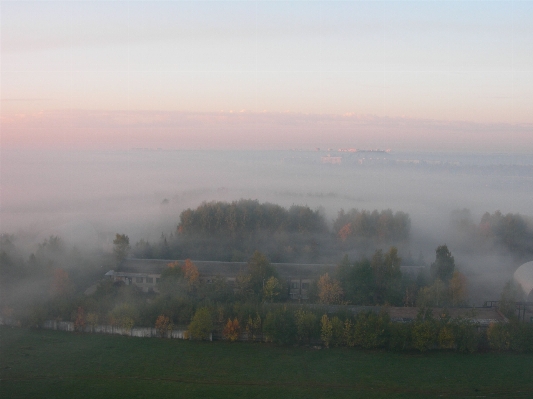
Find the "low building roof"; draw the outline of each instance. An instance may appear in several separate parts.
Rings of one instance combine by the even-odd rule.
[[[271,263],[272,266],[276,268],[281,278],[287,279],[290,278],[294,279],[311,278],[327,272],[332,272],[336,265],[320,264],[303,264],[281,263]],[[245,270],[247,266],[247,262],[199,261],[191,260],[198,269],[201,274],[214,276],[233,277]],[[160,274],[167,266],[170,263],[176,262],[176,260],[144,259],[126,259],[115,272],[130,273],[139,273]],[[185,260],[178,260],[179,264],[184,264]]]

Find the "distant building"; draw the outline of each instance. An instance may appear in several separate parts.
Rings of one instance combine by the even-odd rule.
[[[136,285],[146,292],[152,291],[158,292],[158,285],[162,273],[169,263],[176,262],[172,260],[145,259],[127,259],[115,270],[111,270],[104,275],[115,282],[121,282],[127,285]],[[311,282],[326,272],[331,272],[335,266],[320,264],[306,264],[272,263],[275,268],[286,291],[291,299],[298,300],[307,300]],[[199,271],[201,280],[209,284],[216,278],[223,277],[229,284],[234,284],[238,275],[246,270],[247,262],[192,261]],[[184,261],[178,260],[179,264],[184,264]]]
[[[325,164],[341,164],[342,162],[342,157],[333,157],[329,155],[321,158],[322,163]]]

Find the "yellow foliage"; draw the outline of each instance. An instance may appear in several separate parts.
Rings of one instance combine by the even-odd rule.
[[[317,284],[318,286],[318,290],[319,302],[327,304],[342,304],[343,292],[339,281],[331,279],[327,273],[320,277]]]
[[[440,347],[444,349],[453,349],[455,345],[455,338],[452,327],[448,325],[445,325],[440,329],[438,337],[438,342]]]
[[[237,318],[234,318],[234,320],[228,319],[228,321],[224,329],[223,330],[223,335],[224,339],[229,340],[227,341],[233,342],[237,341],[240,335],[240,326],[239,322]]]

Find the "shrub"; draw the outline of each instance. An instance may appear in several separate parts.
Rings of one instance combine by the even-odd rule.
[[[80,305],[77,310],[76,318],[74,323],[74,327],[76,331],[83,331],[85,327],[86,323],[86,319],[84,310]]]
[[[455,346],[457,351],[463,353],[472,353],[478,350],[481,340],[481,336],[477,330],[477,326],[472,321],[464,319],[458,319],[453,322],[455,341]]]
[[[510,349],[514,351],[521,352],[529,352],[533,351],[533,325],[529,323],[522,323],[517,320],[512,320],[508,325],[508,329],[510,336]]]
[[[159,336],[162,338],[166,336],[167,333],[171,328],[170,318],[164,315],[159,315],[155,323],[155,327]]]
[[[328,314],[324,314],[321,319],[321,333],[320,337],[324,344],[326,348],[329,348],[333,335],[333,329],[332,324],[327,315]]]
[[[210,340],[210,335],[213,329],[213,324],[210,312],[208,308],[204,307],[198,309],[194,315],[192,320],[188,328],[189,334],[191,339],[198,340]]]
[[[389,323],[389,334],[388,347],[390,350],[399,351],[407,350],[411,348],[411,340],[412,324],[408,323]]]
[[[354,336],[354,325],[350,319],[346,319],[344,323],[343,339],[343,343],[347,346],[352,347],[356,344]]]
[[[233,342],[237,341],[240,335],[240,326],[239,322],[237,318],[234,318],[234,320],[228,319],[228,321],[222,332],[224,339]]]
[[[319,335],[319,329],[318,318],[313,312],[301,309],[298,309],[295,313],[295,318],[297,330],[297,337],[299,342],[302,343],[310,344],[311,340]]]
[[[338,316],[334,316],[331,320],[332,334],[331,341],[331,345],[335,347],[340,346],[343,344],[344,340],[344,324],[340,319]]]
[[[296,342],[297,330],[294,314],[287,310],[286,306],[284,306],[268,313],[266,317],[263,330],[267,336],[267,339],[273,342],[283,345],[293,344]]]
[[[115,307],[109,316],[109,321],[111,325],[114,325],[124,329],[131,329],[135,325],[135,321],[138,317],[138,313],[137,309],[133,306],[129,304],[124,303]]]
[[[430,349],[434,348],[436,343],[437,338],[438,330],[437,326],[434,320],[425,320],[420,322],[416,322],[412,330],[412,343],[413,347],[421,352],[425,352]]]
[[[250,315],[247,322],[246,327],[247,340],[254,340],[261,335],[262,325],[262,321],[261,316],[257,313],[255,318],[254,318]]]
[[[487,331],[487,336],[491,349],[499,351],[507,351],[510,347],[510,335],[507,324],[501,323],[491,323]]]
[[[373,312],[366,313],[361,313],[357,315],[354,330],[354,336],[355,344],[364,348],[373,348],[384,347],[388,340],[388,332],[389,318],[386,313],[381,313],[378,315]]]
[[[438,335],[438,343],[440,348],[445,349],[451,349],[455,348],[455,338],[453,326],[450,324],[444,324],[440,329]]]

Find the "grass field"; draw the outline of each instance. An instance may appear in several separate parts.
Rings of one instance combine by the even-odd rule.
[[[533,355],[487,353],[468,355],[440,352],[423,355],[357,350],[344,348],[324,350],[257,344],[214,342],[197,342],[73,333],[0,327],[0,398],[193,398],[416,398],[441,396],[446,397],[490,397],[533,398]]]

